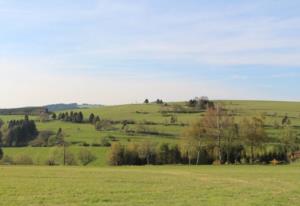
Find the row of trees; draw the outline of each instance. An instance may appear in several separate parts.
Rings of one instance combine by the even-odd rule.
[[[9,121],[7,125],[4,127],[3,121],[0,125],[0,143],[4,146],[24,146],[28,145],[28,143],[34,139],[35,139],[38,134],[38,129],[37,131],[36,125],[34,121],[29,119],[27,115],[26,114],[24,120],[13,120]]]
[[[197,97],[188,101],[187,106],[194,108],[198,110],[205,110],[209,108],[214,108],[214,102],[209,100],[209,98],[204,96],[205,97]]]
[[[239,121],[236,120],[233,112],[217,104],[215,108],[209,108],[203,117],[195,122],[184,131],[181,143],[186,155],[190,159],[194,158],[198,159],[201,150],[205,150],[208,145],[214,145],[218,156],[216,160],[220,163],[233,163],[230,157],[231,148],[235,145],[240,145],[243,149],[239,152],[247,152],[244,150],[250,150],[249,163],[253,163],[257,160],[255,151],[259,148],[266,145],[268,138],[265,128],[265,118],[262,116],[246,117]],[[298,141],[297,134],[293,129],[290,124],[283,124],[281,128],[280,141],[276,143],[279,144],[281,148],[283,148],[287,156],[298,149]],[[221,155],[225,153],[225,157]]]
[[[162,99],[158,99],[154,102],[157,104],[163,104],[164,103]],[[149,104],[150,103],[149,99],[145,99],[144,102],[144,104]]]
[[[55,113],[52,114],[52,119],[56,119],[64,121],[72,122],[77,123],[81,123],[85,122],[83,113],[81,111],[77,112],[75,112],[71,111],[70,113],[68,112],[59,113],[57,118]],[[91,113],[87,121],[88,123],[95,124],[95,123],[100,121],[100,118],[97,114],[97,116],[92,113]]]
[[[147,142],[142,142],[140,143],[129,143],[127,144],[113,143],[108,157],[108,161],[110,165],[118,166],[121,165],[143,165],[150,164],[154,165],[173,164],[193,164],[197,165],[204,164],[219,164],[218,160],[219,156],[218,148],[213,144],[208,144],[200,150],[193,153],[193,155],[187,153],[181,144],[172,144],[164,143],[158,144]],[[236,144],[229,147],[222,146],[221,159],[228,159],[229,163],[242,164],[249,164],[251,156],[243,146],[244,145]],[[256,152],[256,163],[269,163],[275,159],[282,162],[288,162],[289,160],[287,156],[284,147],[280,145],[275,145],[267,149],[261,149]]]
[[[100,122],[100,117],[98,115],[96,116],[92,113],[91,113],[88,120],[89,123],[94,124],[97,122]]]
[[[74,112],[72,110],[69,114],[69,112],[61,113],[60,112],[57,118],[59,120],[71,122],[78,123],[82,123],[84,121],[84,117],[82,112],[81,111],[79,112]]]
[[[116,165],[114,166],[123,165],[134,165],[157,164],[176,164],[181,163],[181,159],[180,152],[178,145],[170,145],[166,143],[161,144],[157,144],[149,142],[144,142],[140,143],[131,143],[124,145],[117,143],[112,144],[112,146],[108,157],[108,161],[110,165]]]

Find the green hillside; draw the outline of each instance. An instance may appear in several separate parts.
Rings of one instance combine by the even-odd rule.
[[[102,138],[109,138],[123,143],[144,141],[147,140],[157,142],[162,142],[177,143],[184,128],[196,119],[202,116],[204,112],[195,112],[187,113],[181,112],[178,108],[185,108],[185,103],[169,103],[168,105],[152,104],[135,104],[115,106],[105,106],[96,108],[72,110],[76,112],[82,111],[86,121],[91,113],[98,115],[103,119],[114,121],[110,129],[99,131],[96,130],[94,125],[87,123],[73,123],[57,120],[53,120],[46,122],[41,122],[39,116],[30,116],[30,119],[35,120],[39,131],[51,131],[55,134],[59,128],[62,128],[66,141],[77,147],[84,145],[96,145],[100,143]],[[274,125],[281,123],[283,117],[286,115],[290,118],[292,126],[296,129],[300,128],[300,102],[283,102],[261,101],[219,101],[229,109],[233,110],[238,122],[242,117],[263,114],[266,119],[266,129],[270,139],[275,142],[279,139],[279,130]],[[21,152],[28,155],[32,155],[36,160],[35,153],[46,154],[49,148],[29,148],[4,148],[4,153],[11,155]],[[23,115],[0,115],[1,119],[6,122],[13,119],[22,119]],[[126,126],[127,130],[138,131],[142,128],[148,130],[144,133],[139,132],[129,133],[124,130],[122,122],[126,120],[133,123]],[[176,123],[170,124],[170,120],[173,115],[177,119]],[[101,151],[101,148],[95,147],[92,152]],[[104,165],[103,161],[97,165]]]

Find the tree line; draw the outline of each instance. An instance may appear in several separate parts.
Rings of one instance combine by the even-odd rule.
[[[12,147],[27,146],[29,142],[36,138],[38,134],[38,129],[37,131],[36,125],[34,121],[29,119],[28,115],[25,115],[24,119],[22,120],[13,120],[9,121],[7,125],[3,128],[4,124],[2,120],[0,126],[0,141],[1,145],[9,147]]]
[[[82,112],[81,111],[79,112],[75,112],[71,111],[69,114],[69,112],[59,113],[58,117],[56,118],[59,120],[70,122],[78,123],[82,123],[84,121],[84,117]],[[53,116],[54,117],[57,115],[52,115],[52,117],[54,120]]]
[[[265,120],[264,116],[260,116],[246,117],[238,121],[232,111],[220,105],[216,105],[213,107],[209,107],[202,118],[200,118],[191,124],[183,131],[179,144],[172,145],[164,143],[160,144],[146,143],[131,143],[123,145],[119,143],[112,145],[109,157],[109,161],[111,165],[132,165],[155,164],[221,164],[240,164],[245,163],[249,164],[260,163],[270,163],[272,160],[284,163],[292,161],[294,152],[299,150],[299,140],[296,132],[291,125],[291,121],[285,116],[280,127],[280,137],[278,142],[272,144],[265,130]]]

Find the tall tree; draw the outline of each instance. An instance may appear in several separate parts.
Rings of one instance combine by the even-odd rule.
[[[242,121],[240,130],[240,134],[243,139],[243,141],[246,145],[250,146],[250,152],[251,154],[250,159],[250,163],[253,164],[254,160],[254,149],[259,146],[266,140],[267,136],[267,135],[264,128],[264,118],[262,117],[253,117],[251,118],[244,118]]]
[[[138,145],[138,152],[137,150],[139,158],[144,159],[146,159],[147,164],[150,164],[151,157],[155,154],[155,147],[153,143],[149,142],[143,142]]]
[[[298,149],[297,137],[297,133],[290,124],[286,124],[282,127],[281,132],[281,141],[285,148],[286,153],[287,157],[289,157],[291,153],[292,153]]]
[[[208,108],[203,118],[203,126],[206,130],[207,135],[210,139],[215,141],[216,143],[217,152],[218,160],[221,165],[222,162],[222,142],[224,142],[224,138],[226,134],[226,130],[231,126],[231,123],[230,118],[232,118],[228,113],[227,109],[219,104],[217,104],[215,108]]]
[[[94,122],[97,123],[95,122],[100,122],[100,117],[98,116],[97,115]]]
[[[233,146],[236,141],[237,143],[238,137],[238,133],[239,129],[238,128],[238,124],[235,123],[235,119],[232,114],[231,116],[229,113],[229,115],[226,119],[226,124],[225,122],[226,127],[224,129],[224,147],[226,155],[226,162],[227,164],[231,163],[230,158],[231,151]]]
[[[52,119],[55,120],[56,120],[57,117],[56,113],[52,113]]]
[[[203,126],[202,120],[199,119],[191,124],[191,125],[184,130],[182,135],[181,142],[181,150],[184,156],[188,158],[189,164],[191,164],[191,160],[195,158],[197,159],[196,162],[197,166],[199,164],[200,156],[201,149],[203,149],[204,143],[207,136],[206,134],[206,130]]]
[[[92,112],[89,117],[89,123],[93,124],[95,119],[95,116]]]

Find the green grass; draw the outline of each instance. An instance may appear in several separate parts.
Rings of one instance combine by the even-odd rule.
[[[167,205],[180,206],[198,205],[205,206],[250,206],[255,205],[290,206],[299,205],[300,197],[300,166],[296,165],[287,166],[206,166],[193,167],[181,166],[117,167],[88,168],[84,167],[42,167],[0,166],[0,204],[13,206],[22,205],[43,205],[47,206],[60,205],[74,206],[80,205],[99,206],[128,205],[133,206],[148,205],[163,206]]]
[[[63,148],[61,147],[24,147],[20,148],[3,148],[3,150],[4,154],[14,159],[15,158],[21,155],[29,156],[33,161],[34,165],[45,165],[45,164],[48,159],[50,155],[56,152],[62,152]],[[73,146],[66,148],[72,153],[73,153],[76,159],[77,164],[79,165],[81,164],[78,158],[78,154],[81,149],[83,148],[87,148],[96,158],[96,160],[90,163],[88,166],[103,166],[107,164],[107,152],[110,148],[100,147],[84,147]]]
[[[240,206],[265,205],[279,206],[284,205],[299,205],[300,199],[300,163],[284,166],[201,166],[197,167],[179,166],[152,166],[130,167],[106,167],[106,159],[108,148],[98,147],[87,147],[98,158],[86,167],[77,166],[73,167],[19,166],[0,166],[0,205],[44,205],[48,206],[59,205],[98,205],[139,205],[180,205],[184,206],[193,205],[210,206],[219,205],[226,206],[236,205]],[[153,130],[170,135],[145,135],[139,134],[129,135],[120,129],[122,125],[114,125],[115,130],[109,131],[96,131],[91,124],[77,124],[59,121],[53,121],[45,123],[36,121],[39,130],[50,130],[55,132],[62,127],[66,140],[75,144],[79,142],[94,143],[99,143],[102,137],[113,136],[122,142],[132,141],[134,142],[147,140],[159,142],[177,142],[184,127],[178,125],[166,126],[165,123],[169,121],[170,117],[164,116],[159,112],[164,106],[154,104],[144,105],[135,105],[109,106],[82,110],[86,119],[91,112],[105,119],[116,120],[133,120],[139,123],[145,120],[154,122],[158,125],[148,126]],[[288,114],[291,118],[292,124],[297,130],[300,126],[300,103],[294,102],[240,101],[221,101],[228,107],[234,109],[237,113],[237,121],[244,117],[264,113],[266,117],[267,131],[270,137],[275,141],[279,139],[279,130],[273,127],[275,121],[280,123],[284,115]],[[20,155],[26,155],[31,157],[35,164],[43,165],[51,153],[55,152],[58,148],[41,148],[25,147],[23,148],[3,148],[4,154],[14,158]],[[192,114],[176,114],[179,123],[189,123],[200,117],[200,113]],[[68,148],[76,157],[82,147],[74,145]],[[12,116],[0,116],[6,122],[12,119],[20,119],[24,116],[10,115]],[[135,129],[136,125],[130,125],[130,129]],[[38,117],[29,117],[38,121]]]
[[[102,137],[114,136],[121,141],[128,141],[128,139],[135,141],[149,140],[161,142],[176,142],[180,136],[184,127],[178,125],[166,126],[165,123],[170,121],[170,117],[162,115],[159,111],[166,108],[165,106],[154,104],[129,104],[131,105],[112,106],[98,107],[100,108],[85,109],[77,110],[83,112],[83,113],[86,120],[91,113],[98,115],[103,119],[118,120],[133,120],[138,123],[144,122],[144,120],[156,123],[157,125],[146,126],[153,130],[158,132],[162,135],[147,135],[139,134],[129,135],[121,130],[121,125],[114,125],[115,130],[109,131],[96,131],[93,125],[87,124],[77,124],[59,121],[44,122],[37,122],[37,126],[39,130],[50,130],[55,132],[60,128],[62,128],[66,136],[66,140],[70,142],[77,142],[98,143]],[[300,102],[284,102],[262,101],[222,101],[227,107],[235,110],[237,114],[236,119],[239,120],[243,117],[256,115],[261,113],[265,114],[266,120],[268,127],[267,131],[271,138],[278,139],[279,131],[278,129],[274,129],[274,122],[280,123],[284,115],[288,114],[292,122],[292,125],[296,127],[300,127]],[[176,114],[179,123],[183,123],[187,124],[202,116],[200,113],[194,113],[192,114]],[[11,119],[20,119],[24,116],[15,115],[0,116],[5,122]],[[130,128],[134,130],[137,125],[129,125]],[[33,119],[40,119],[37,117],[29,117]],[[183,103],[170,103],[173,104],[179,104],[183,105]]]

